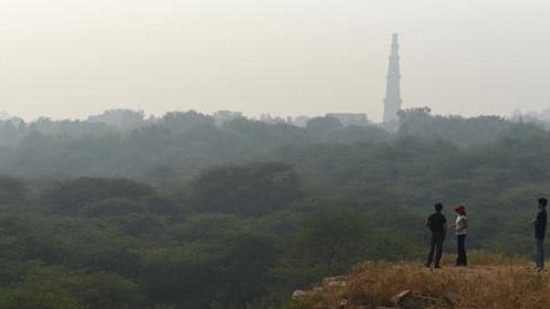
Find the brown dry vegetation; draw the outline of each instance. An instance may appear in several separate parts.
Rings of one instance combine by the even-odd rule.
[[[310,296],[295,303],[294,308],[330,309],[339,307],[342,299],[347,298],[348,302],[343,308],[348,309],[390,307],[395,306],[391,297],[404,290],[411,290],[413,295],[422,303],[419,308],[522,308],[536,309],[550,308],[550,272],[536,272],[529,261],[525,259],[513,259],[481,252],[469,255],[471,267],[454,267],[450,258],[446,259],[442,269],[427,269],[418,262],[403,263],[369,262],[355,266],[346,277],[345,284],[324,285],[315,289]]]

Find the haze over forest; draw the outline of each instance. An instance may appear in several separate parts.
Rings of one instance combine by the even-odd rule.
[[[186,0],[95,1],[77,0],[2,0],[0,4],[0,109],[28,121],[43,116],[55,119],[82,119],[112,108],[138,109],[160,116],[169,111],[191,109],[208,113],[220,110],[239,111],[250,117],[269,113],[276,116],[321,115],[331,112],[362,112],[374,121],[380,121],[391,32],[400,34],[403,99],[403,107],[430,106],[435,114],[484,115],[511,115],[514,110],[539,111],[549,108],[550,52],[550,2],[542,0],[482,0],[476,1],[382,0],[368,1],[346,0]]]
[[[532,251],[532,220],[536,198],[550,195],[550,60],[550,2],[534,0],[429,1],[425,0],[116,0],[0,0],[0,223],[0,309],[297,309],[289,300],[293,290],[312,286],[324,277],[342,274],[363,261],[423,261],[429,233],[424,223],[435,202],[444,203],[444,212],[451,221],[453,205],[465,204],[469,212],[468,250],[481,250],[499,256],[526,258]],[[399,33],[403,103],[397,119],[380,124],[392,32]],[[450,237],[443,251],[448,258],[456,245]],[[338,115],[328,113],[364,113],[369,118]]]
[[[54,121],[44,118],[28,123],[13,119],[0,121],[0,309],[243,309],[296,309],[289,301],[293,290],[310,287],[324,277],[345,274],[350,267],[364,261],[415,261],[420,268],[428,240],[425,218],[437,200],[445,205],[444,212],[451,221],[453,204],[467,204],[469,223],[467,248],[527,258],[532,250],[531,220],[535,198],[550,195],[550,134],[547,123],[519,118],[512,121],[495,116],[447,117],[432,115],[427,107],[400,111],[400,124],[392,133],[376,125],[345,126],[334,117],[313,117],[300,127],[275,119],[259,121],[232,114],[219,114],[215,117],[191,111],[169,113],[159,118],[145,118],[142,112],[115,109],[83,121]],[[454,240],[445,241],[445,256],[452,256]]]

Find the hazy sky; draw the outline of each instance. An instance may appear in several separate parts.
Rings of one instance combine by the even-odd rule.
[[[0,110],[31,120],[43,115],[54,118],[82,118],[112,108],[142,109],[147,113],[161,115],[168,111],[193,109],[207,113],[219,110],[241,111],[250,117],[268,113],[275,115],[323,115],[328,112],[364,112],[372,120],[379,121],[382,114],[386,71],[392,32],[399,33],[404,107],[429,106],[435,113],[465,115],[489,114],[510,115],[515,109],[539,111],[550,107],[550,0],[196,0],[0,0]]]

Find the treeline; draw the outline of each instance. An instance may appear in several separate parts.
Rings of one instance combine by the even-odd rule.
[[[102,123],[42,121],[41,125],[18,123],[11,143],[4,142],[0,154],[0,220],[0,308],[102,308],[202,309],[207,308],[282,308],[293,289],[305,287],[327,275],[344,273],[351,265],[366,260],[412,260],[424,257],[427,232],[423,224],[435,201],[444,203],[449,218],[451,204],[466,203],[471,224],[469,247],[522,255],[531,252],[529,222],[535,210],[535,198],[548,194],[550,167],[550,133],[537,125],[511,122],[497,117],[468,118],[431,116],[427,108],[402,111],[400,128],[392,133],[375,126],[347,127],[332,117],[312,118],[304,128],[284,123],[266,123],[240,117],[218,122],[212,117],[194,112],[172,113],[154,121],[136,118],[127,125]]]
[[[119,110],[108,111],[101,115],[90,117],[85,121],[54,121],[43,117],[29,124],[20,119],[0,120],[0,173],[26,177],[77,177],[83,175],[110,176],[122,176],[154,183],[170,180],[188,179],[204,167],[230,162],[235,163],[271,158],[274,152],[290,148],[298,149],[319,144],[378,144],[392,142],[399,138],[411,136],[425,139],[446,141],[461,147],[471,147],[495,142],[511,134],[526,134],[513,131],[518,125],[495,116],[484,116],[473,118],[431,116],[428,108],[417,108],[400,112],[401,124],[396,134],[391,134],[377,126],[344,126],[337,119],[330,117],[318,117],[310,119],[304,127],[298,127],[281,120],[271,123],[246,118],[237,113],[207,115],[194,112],[172,112],[158,118],[146,118],[142,112]],[[531,124],[537,132],[539,127]]]
[[[102,117],[94,117],[92,121],[54,121],[43,118],[29,124],[19,120],[7,120],[0,122],[0,173],[27,177],[77,177],[81,175],[114,176],[129,177],[155,183],[170,180],[176,181],[189,178],[203,168],[217,164],[244,162],[268,157],[274,149],[320,143],[380,142],[387,139],[389,134],[383,130],[374,126],[362,127],[345,127],[336,119],[329,117],[314,118],[303,128],[284,123],[271,124],[234,115],[222,122],[217,118],[192,111],[169,113],[158,119],[142,119],[142,113],[127,111],[115,111],[116,118],[108,113]]]

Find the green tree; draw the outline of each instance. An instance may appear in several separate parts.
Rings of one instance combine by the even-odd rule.
[[[53,187],[46,190],[42,193],[42,201],[46,206],[50,212],[55,213],[73,215],[79,213],[85,205],[91,203],[106,199],[115,198],[122,198],[135,201],[154,193],[153,189],[149,186],[132,181],[128,179],[118,178],[113,179],[103,178],[82,177],[78,179],[58,182]]]
[[[26,184],[21,180],[8,176],[0,176],[0,205],[5,204],[20,203],[18,204],[26,203],[28,200],[29,189],[28,189]]]
[[[339,271],[343,265],[347,266],[352,261],[356,262],[366,255],[368,245],[366,241],[368,238],[368,233],[373,230],[368,224],[366,219],[362,214],[346,211],[328,211],[304,216],[303,228],[298,235],[298,246],[304,250],[304,256],[310,261],[311,265],[320,264],[325,266],[328,272],[335,266]]]
[[[225,213],[232,213],[244,216],[257,216],[287,207],[292,203],[297,201],[301,198],[300,183],[300,178],[291,165],[277,162],[261,162],[242,165],[230,165],[215,167],[204,171],[192,181],[191,186],[192,191],[191,202],[194,208],[200,211],[211,211]]]

